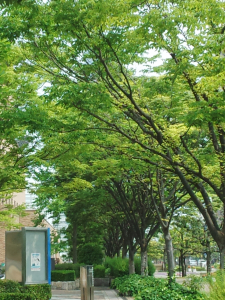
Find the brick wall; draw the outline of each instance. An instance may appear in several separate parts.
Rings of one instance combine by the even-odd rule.
[[[19,218],[19,222],[22,226],[20,227],[33,227],[34,225],[33,219],[34,220],[36,216],[35,214],[35,210],[26,210],[26,216],[22,217]]]

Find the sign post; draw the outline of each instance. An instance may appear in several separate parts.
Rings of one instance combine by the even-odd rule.
[[[36,284],[51,283],[51,268],[50,233],[50,228],[24,227],[23,226],[22,230],[10,231],[6,231],[5,235],[6,239],[6,254],[5,258],[6,268],[6,279],[14,280],[20,282],[24,284]]]
[[[81,296],[81,300],[94,300],[94,280],[93,267],[92,265],[89,265],[85,266],[81,266],[80,269],[80,284]]]

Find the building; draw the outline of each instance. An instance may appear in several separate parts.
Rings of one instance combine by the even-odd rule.
[[[26,204],[27,209],[26,210],[26,216],[20,217],[22,216],[18,216],[15,220],[16,223],[20,223],[22,228],[23,227],[33,227],[34,225],[33,219],[34,220],[36,216],[35,214],[35,210],[32,205],[33,197],[29,194],[24,191],[23,192],[14,194],[12,198],[8,200],[7,199],[7,204],[11,204],[15,206]],[[6,229],[4,227],[0,227],[0,265],[5,262],[5,233]],[[46,227],[50,228],[51,232],[57,234],[57,232],[53,226],[46,220],[43,220],[42,224],[40,226]],[[60,259],[59,254],[56,254],[51,257],[57,258],[58,262]],[[4,205],[4,203],[0,202],[0,207]]]

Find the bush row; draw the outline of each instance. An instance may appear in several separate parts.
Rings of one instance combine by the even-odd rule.
[[[62,263],[64,264],[59,264],[55,265],[55,270],[73,270],[75,272],[75,276],[76,278],[80,278],[80,266],[84,265],[85,264],[81,264],[77,263],[76,264],[70,263]]]
[[[37,299],[35,298],[31,295],[27,293],[1,293],[0,296],[0,300],[32,300]],[[40,299],[42,298],[37,298]]]
[[[54,281],[74,281],[76,277],[75,275],[75,271],[73,270],[54,270],[56,271],[51,271],[51,280]]]
[[[104,264],[105,265],[94,265],[94,277],[97,278],[104,278],[105,276],[118,277],[124,276],[129,274],[129,261],[127,258],[123,259],[119,257],[112,258],[106,257]],[[80,277],[80,266],[85,264],[83,264],[62,263],[64,264],[59,264],[55,266],[56,271],[63,270],[71,270],[75,271],[75,277],[78,278]],[[141,274],[141,259],[137,256],[134,261],[135,263],[135,268],[136,274]],[[151,261],[152,260],[148,260],[148,275],[151,276],[155,273],[155,268]],[[55,276],[60,277],[57,276],[64,276],[59,274],[54,271],[52,271],[52,281],[56,281]],[[58,274],[60,275],[55,275]],[[63,281],[65,280],[60,280]]]
[[[157,279],[153,277],[141,277],[140,275],[134,274],[135,275],[125,276],[120,278],[116,278],[112,283],[111,287],[117,289],[120,295],[125,296],[131,296],[135,297],[135,300],[168,300],[170,299],[173,300],[177,299],[181,300],[185,299],[186,300],[205,300],[204,296],[200,292],[188,289],[174,282],[169,285],[166,279]]]
[[[65,271],[72,271],[74,274],[74,278],[79,278],[80,276],[80,266],[85,265],[83,264],[78,264],[66,263],[62,263],[64,264],[59,264],[55,266],[55,271],[53,271],[51,272],[52,276],[52,281],[67,281],[68,280],[58,279],[60,276],[63,277],[65,273],[62,272]],[[95,278],[104,278],[105,276],[105,271],[106,269],[104,265],[94,265],[94,274]],[[71,276],[73,275],[69,275],[67,276]],[[72,280],[74,280],[73,278]],[[57,277],[57,280],[56,279]]]
[[[0,280],[0,300],[23,300],[47,300],[51,299],[51,286],[47,284],[29,285],[22,286],[20,283],[14,281],[8,280]]]
[[[109,269],[110,276],[115,277],[119,277],[130,274],[129,273],[129,259],[123,259],[119,257],[118,258],[116,257],[112,258],[106,257],[105,264],[106,269]],[[136,256],[134,260],[135,266],[135,273],[141,275],[141,258],[137,257]],[[155,270],[155,268],[153,264],[149,258],[148,263],[148,275],[151,276],[154,274]]]

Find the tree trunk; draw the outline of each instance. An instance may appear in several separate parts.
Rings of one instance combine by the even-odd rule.
[[[134,258],[136,251],[136,243],[134,244],[133,232],[130,229],[129,234],[128,244],[129,252],[129,274],[135,274],[135,269]]]
[[[163,262],[164,266],[163,267],[163,271],[166,271],[167,270],[166,259],[166,250],[164,247],[163,258]]]
[[[124,238],[123,242],[122,251],[122,258],[126,258],[128,250],[127,243],[127,242]]]
[[[135,250],[131,249],[131,247],[129,247],[129,275],[134,274],[135,274],[135,269],[134,258]]]
[[[169,232],[169,228],[168,227],[166,228],[164,227],[163,229],[165,242],[166,250],[167,257],[168,269],[169,282],[171,282],[174,275],[174,271],[175,265],[173,252],[172,239]]]
[[[180,277],[180,272],[182,272],[182,265],[181,260],[181,256],[179,256],[179,275]]]
[[[73,238],[72,236],[73,244],[73,252],[72,250],[73,256],[73,262],[74,264],[77,263],[77,225],[75,224],[73,224]]]
[[[207,273],[210,274],[211,272],[211,252],[210,245],[210,241],[207,241]]]
[[[147,250],[145,249],[146,250],[141,250],[141,276],[148,276],[148,263]]]
[[[180,260],[182,273],[182,277],[185,277],[186,276],[185,271],[185,259],[183,253],[183,249],[181,249],[180,252]]]
[[[225,246],[221,247],[220,248],[220,269],[223,270],[224,268],[224,262],[225,250]]]

